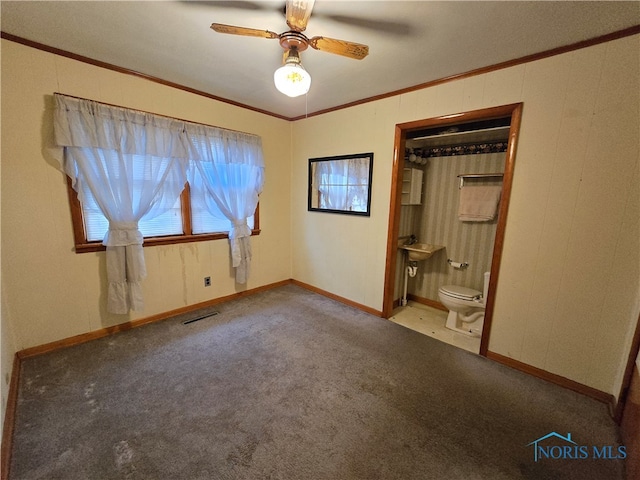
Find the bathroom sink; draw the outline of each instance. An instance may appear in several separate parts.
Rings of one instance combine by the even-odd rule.
[[[424,243],[415,243],[410,245],[402,245],[399,247],[407,252],[409,261],[420,261],[425,260],[432,256],[435,252],[444,248],[444,246],[430,244]]]

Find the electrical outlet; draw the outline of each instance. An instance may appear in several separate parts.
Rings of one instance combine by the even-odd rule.
[[[204,286],[207,287],[211,286],[211,277],[204,277]]]

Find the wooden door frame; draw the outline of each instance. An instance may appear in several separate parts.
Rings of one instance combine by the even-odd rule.
[[[635,367],[636,360],[640,351],[640,315],[639,313],[632,342],[623,377],[622,383],[614,410],[613,415],[616,422],[620,424],[622,420],[624,408],[626,404],[632,377],[633,371]]]
[[[404,166],[404,148],[407,132],[441,126],[451,126],[464,123],[510,117],[510,127],[508,144],[506,153],[502,192],[500,204],[492,259],[491,272],[480,351],[480,355],[487,355],[494,305],[495,294],[499,275],[513,175],[518,135],[520,131],[523,103],[507,105],[419,120],[400,124],[396,124],[391,184],[391,190],[384,288],[383,311],[384,318],[389,318],[392,314],[394,306],[394,292],[396,272],[397,246],[401,208],[401,173]]]

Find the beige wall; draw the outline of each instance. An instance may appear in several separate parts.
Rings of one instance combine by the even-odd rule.
[[[16,350],[15,341],[14,330],[7,311],[7,302],[5,301],[4,288],[0,289],[0,395],[0,439],[3,431],[5,414],[8,398],[10,381],[12,374],[14,358]],[[0,270],[0,285],[2,285],[2,274]],[[0,210],[1,208],[1,199],[0,201]],[[1,169],[1,161],[0,163],[0,171]],[[0,217],[0,225],[1,223],[1,215]]]
[[[490,350],[617,396],[640,304],[639,159],[638,143],[640,90],[639,35],[585,49],[298,121],[293,124],[292,181],[293,268],[294,278],[379,310],[382,305],[394,132],[394,124],[518,102],[525,103],[501,269],[497,290]],[[306,212],[307,158],[374,151],[372,215],[366,218]]]
[[[8,302],[10,321],[14,325],[17,350],[38,345],[231,294],[243,289],[256,287],[291,278],[290,217],[290,122],[191,94],[128,75],[118,73],[2,40],[2,239],[3,302]],[[228,240],[223,240],[144,248],[148,277],[143,283],[145,310],[127,315],[113,315],[105,312],[105,253],[74,254],[71,221],[64,176],[59,170],[60,148],[51,148],[52,128],[52,95],[54,91],[256,134],[262,137],[266,166],[265,185],[261,200],[260,218],[262,234],[252,238],[253,258],[251,277],[246,287],[236,286],[230,265]],[[204,288],[203,276],[212,276],[212,286]]]
[[[17,350],[124,322],[128,317],[109,315],[104,311],[104,254],[73,254],[71,225],[63,175],[57,170],[56,151],[47,147],[51,134],[51,94],[56,91],[254,133],[263,137],[266,160],[266,184],[261,203],[262,236],[254,237],[254,263],[249,288],[292,277],[379,311],[382,307],[395,123],[524,101],[524,111],[490,346],[490,350],[610,393],[617,394],[640,304],[638,172],[639,35],[562,55],[290,123],[131,77],[105,70],[2,40],[2,288]],[[149,277],[143,284],[147,307],[130,318],[143,317],[236,292],[225,240],[145,249]],[[307,158],[371,151],[375,152],[371,214],[370,218],[306,211]],[[201,284],[203,275],[212,275],[213,286],[206,290]]]
[[[400,97],[395,97],[370,103],[295,122],[292,129],[292,232],[293,278],[377,310],[382,308],[386,240],[389,206],[391,169],[396,112]],[[361,153],[374,152],[371,206],[371,217],[366,217],[307,211],[308,158]]]

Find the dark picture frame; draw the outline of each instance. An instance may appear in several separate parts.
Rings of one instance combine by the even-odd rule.
[[[315,158],[309,158],[308,175],[308,211],[313,211],[364,216],[370,216],[373,163],[373,152]]]

